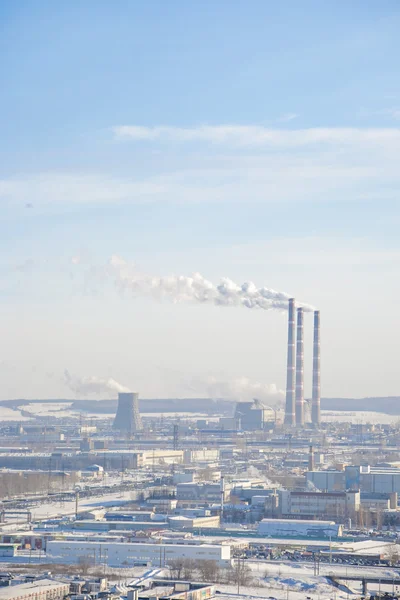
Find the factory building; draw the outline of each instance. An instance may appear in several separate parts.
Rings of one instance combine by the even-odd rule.
[[[240,424],[240,429],[247,431],[251,431],[260,430],[273,427],[275,423],[275,412],[272,408],[264,406],[261,402],[255,400],[252,402],[240,402],[236,404],[234,419]]]
[[[391,467],[356,466],[348,465],[341,470],[309,471],[306,474],[307,481],[312,483],[318,490],[329,491],[361,490],[361,492],[394,493],[400,494],[400,469]]]
[[[168,565],[170,561],[176,559],[213,560],[222,565],[229,565],[231,558],[231,547],[227,544],[196,544],[182,543],[178,544],[105,542],[71,541],[62,541],[54,540],[48,541],[46,554],[47,559],[75,565],[80,559],[85,558],[92,560],[94,564],[102,564],[106,559],[108,566],[119,567],[123,564],[131,567],[140,562],[148,562],[155,566],[163,566]]]
[[[206,528],[211,528],[216,529],[220,527],[220,517],[218,516],[190,517],[179,515],[167,518],[170,526],[173,530],[188,530]]]
[[[211,462],[218,461],[220,457],[220,452],[218,448],[203,448],[199,449],[185,449],[183,452],[183,462],[186,464],[198,463],[203,462]]]
[[[330,521],[294,520],[296,519],[263,519],[258,526],[258,534],[262,536],[280,538],[285,538],[306,537],[319,539],[320,538],[338,537],[342,535],[342,526]]]
[[[192,483],[178,483],[176,489],[176,495],[179,506],[186,506],[198,503],[221,503],[221,496],[223,493],[223,500],[225,501],[229,498],[230,490],[230,486],[227,484],[223,485],[225,490],[221,491],[221,483],[207,482]]]
[[[335,492],[297,491],[279,490],[279,513],[284,517],[294,515],[309,518],[329,517],[333,518],[346,517],[346,518],[353,517],[360,509],[360,491]]]
[[[1,588],[0,596],[2,600],[63,600],[70,590],[69,584],[48,579],[40,579],[35,581],[34,581]]]

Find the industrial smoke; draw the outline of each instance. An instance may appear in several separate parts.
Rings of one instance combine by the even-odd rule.
[[[284,392],[278,388],[275,384],[266,384],[248,379],[247,377],[242,377],[229,380],[225,380],[211,376],[209,376],[200,387],[201,391],[205,390],[210,398],[225,398],[237,401],[251,401],[255,398],[263,402],[267,402],[271,406],[279,406],[283,404],[284,398]]]
[[[130,390],[112,378],[100,378],[93,376],[81,378],[70,374],[68,370],[64,370],[64,382],[76,395],[80,394],[84,396],[91,394],[105,394],[109,396],[115,396],[115,393],[129,393]]]
[[[251,309],[274,310],[287,310],[290,295],[267,287],[257,287],[253,282],[246,282],[240,285],[228,278],[223,278],[217,285],[206,279],[200,273],[195,273],[191,276],[179,275],[174,275],[162,277],[140,273],[133,264],[127,262],[119,256],[113,255],[106,267],[101,269],[97,268],[90,269],[87,275],[89,280],[94,278],[100,281],[111,277],[119,291],[129,291],[135,295],[142,296],[151,296],[158,299],[169,298],[175,303],[186,302],[213,304],[219,306],[241,306]],[[314,307],[299,303],[306,311],[312,311]]]

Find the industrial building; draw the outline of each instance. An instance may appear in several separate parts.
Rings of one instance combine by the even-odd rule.
[[[279,511],[282,517],[293,515],[302,516],[310,518],[329,517],[353,517],[360,510],[360,491],[334,492],[300,491],[279,490]]]
[[[153,543],[129,543],[74,541],[63,541],[53,540],[47,542],[46,558],[68,564],[76,564],[81,557],[92,560],[94,564],[101,564],[106,560],[110,566],[119,567],[123,565],[132,566],[139,562],[148,562],[155,566],[165,566],[170,561],[177,558],[184,559],[192,559],[197,561],[206,560],[212,560],[221,565],[229,566],[231,558],[231,547],[227,544],[201,544],[185,543],[175,544]]]
[[[370,465],[360,466],[349,465],[340,470],[338,469],[315,471],[308,471],[305,478],[314,485],[318,490],[331,491],[360,490],[362,492],[395,493],[400,494],[400,469],[391,467],[369,466]]]
[[[34,581],[1,588],[0,595],[1,600],[63,600],[70,590],[69,584],[48,579],[40,579]]]
[[[225,483],[223,492],[222,490],[220,481],[216,483],[212,482],[194,482],[192,483],[179,483],[176,487],[176,496],[179,506],[192,505],[200,502],[207,503],[220,503],[222,494],[225,502],[229,497],[231,487]]]
[[[220,518],[221,517],[217,516],[190,517],[179,515],[175,516],[168,517],[168,522],[173,530],[188,530],[206,528],[216,528],[216,529],[220,527]]]
[[[302,537],[321,538],[338,537],[342,535],[342,526],[332,521],[318,521],[306,520],[284,519],[263,519],[258,526],[258,534],[262,536],[280,538]]]
[[[236,404],[234,420],[241,425],[239,428],[245,431],[261,430],[274,427],[275,421],[275,413],[274,409],[265,406],[259,401],[255,399],[253,402],[239,402]]]

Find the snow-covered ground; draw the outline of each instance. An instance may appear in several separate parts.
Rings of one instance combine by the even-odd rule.
[[[263,573],[268,572],[268,576],[273,577],[297,578],[300,577],[313,577],[314,569],[313,563],[303,563],[272,561],[267,561],[249,560],[245,562],[256,573]],[[375,575],[378,576],[399,579],[399,574],[396,569],[388,567],[387,568],[366,566],[348,565],[344,565],[320,563],[319,572],[320,576],[331,576],[340,578],[340,575],[345,576],[366,577]]]
[[[58,417],[67,417],[76,416],[78,413],[71,410],[72,402],[70,403],[30,403],[22,406],[21,408],[27,411],[33,415],[39,417],[45,417],[49,416]]]
[[[5,406],[0,405],[0,423],[3,421],[29,421],[30,417],[22,416],[20,410],[15,410]]]
[[[305,581],[304,579],[284,578],[262,580],[258,586],[240,586],[239,596],[237,592],[237,585],[231,585],[217,584],[215,589],[219,592],[218,597],[222,600],[244,600],[260,598],[269,598],[279,600],[304,600],[307,596],[314,600],[320,600],[324,598],[335,599],[348,599],[348,594],[332,586],[323,578],[309,578]]]
[[[340,422],[362,423],[389,424],[398,422],[400,419],[400,415],[391,415],[383,413],[368,411],[333,411],[321,410],[321,417],[322,421],[329,422],[335,421]]]
[[[38,505],[33,504],[30,508],[32,515],[32,520],[36,521],[48,518],[52,518],[67,515],[71,515],[75,513],[75,500],[70,501],[44,502]],[[82,498],[79,502],[79,510],[81,511],[86,509],[104,507],[118,506],[132,500],[132,493],[128,491],[129,492],[122,492],[109,493],[105,495],[94,496],[89,498]]]

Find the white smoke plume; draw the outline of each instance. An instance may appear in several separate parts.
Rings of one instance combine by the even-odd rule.
[[[284,403],[285,394],[283,390],[278,389],[275,384],[265,384],[251,380],[245,377],[236,378],[231,380],[223,380],[210,376],[205,381],[203,385],[208,395],[212,398],[223,398],[235,401],[249,401],[256,399],[270,406],[279,406]]]
[[[184,302],[206,303],[221,306],[241,306],[251,309],[256,308],[266,310],[287,310],[288,306],[289,294],[265,287],[258,288],[253,282],[246,282],[240,285],[227,278],[223,278],[217,286],[198,273],[194,273],[192,276],[176,275],[162,277],[139,273],[133,264],[127,262],[119,256],[114,255],[105,269],[92,268],[87,275],[89,280],[94,277],[99,280],[111,277],[118,289],[131,291],[135,295],[141,295],[152,296],[158,299],[169,298],[177,303]],[[307,311],[314,310],[311,306],[299,303]]]
[[[247,477],[251,479],[255,478],[263,480],[264,484],[268,486],[270,488],[276,488],[278,484],[275,484],[262,473],[257,468],[250,464],[244,473]]]
[[[106,394],[107,396],[114,397],[118,393],[130,392],[129,388],[124,386],[112,378],[105,379],[94,376],[80,378],[80,377],[70,374],[68,370],[64,370],[64,381],[67,386],[71,390],[77,395],[81,395],[85,396],[93,394],[97,395],[102,394]]]

